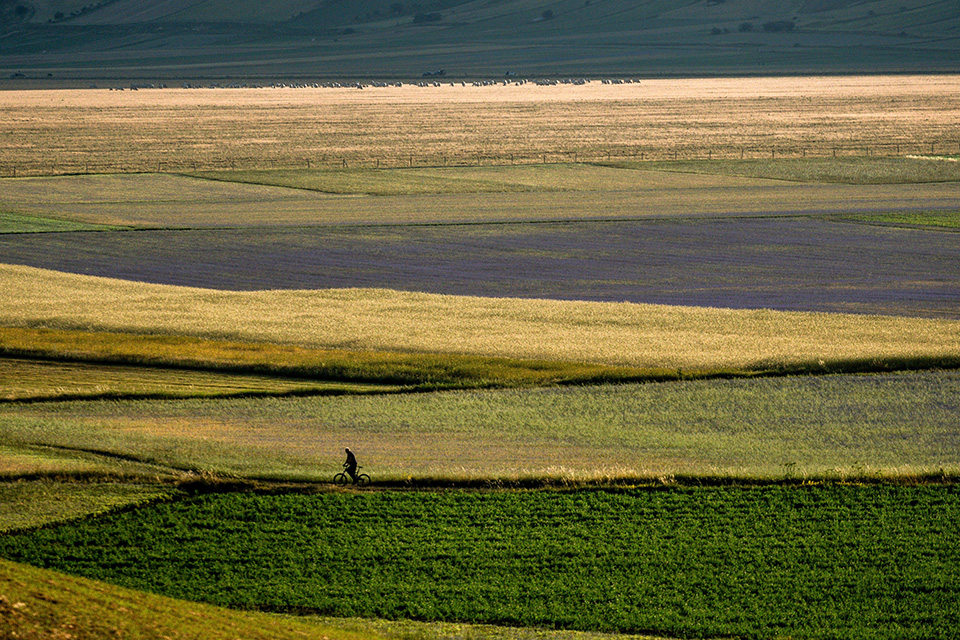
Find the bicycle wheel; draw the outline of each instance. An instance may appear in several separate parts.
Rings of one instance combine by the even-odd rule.
[[[340,472],[334,476],[333,480],[335,485],[339,486],[343,486],[347,485],[350,481],[349,476],[344,472]]]
[[[357,478],[356,484],[359,486],[364,486],[370,484],[371,480],[370,476],[366,474],[359,474]]]

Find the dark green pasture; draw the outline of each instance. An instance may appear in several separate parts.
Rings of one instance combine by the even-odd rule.
[[[676,637],[803,638],[952,638],[960,620],[960,490],[955,486],[919,486],[818,484],[805,486],[720,487],[518,492],[373,492],[302,495],[210,494],[156,502],[148,507],[0,537],[0,556],[157,593],[233,607],[326,615],[453,621],[671,635]]]

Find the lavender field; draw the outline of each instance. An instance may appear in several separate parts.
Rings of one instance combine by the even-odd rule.
[[[235,290],[367,287],[479,296],[617,301],[734,308],[761,308],[960,318],[960,245],[954,232],[929,228],[909,228],[859,223],[828,216],[792,216],[452,225],[315,226],[189,230],[146,230],[102,233],[0,234],[0,261],[78,273],[149,282]]]

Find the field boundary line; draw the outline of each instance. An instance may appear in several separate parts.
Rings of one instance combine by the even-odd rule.
[[[925,141],[898,141],[894,140],[838,144],[726,145],[715,147],[692,145],[610,147],[605,150],[569,150],[559,149],[518,153],[501,152],[496,154],[463,151],[458,154],[374,154],[360,153],[342,154],[326,153],[311,157],[303,155],[289,156],[192,159],[142,159],[138,162],[82,161],[0,163],[0,177],[34,177],[109,174],[165,173],[175,174],[208,171],[292,170],[450,168],[569,164],[598,164],[632,162],[750,160],[848,158],[901,158],[960,162],[960,141],[941,140]]]

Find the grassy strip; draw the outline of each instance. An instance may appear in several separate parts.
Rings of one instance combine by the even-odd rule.
[[[828,485],[586,491],[317,494],[312,496],[233,493],[198,496],[0,538],[3,556],[122,585],[227,606],[332,615],[458,621],[620,632],[655,632],[683,637],[798,638],[949,638],[960,623],[960,531],[953,524],[960,515],[960,492],[953,486]]]
[[[170,494],[172,489],[154,483],[150,484],[121,482],[61,482],[49,479],[26,481],[0,482],[0,531],[28,528],[79,517],[101,513],[120,507],[137,504]]]
[[[551,164],[521,165],[501,165],[391,169],[364,168],[360,169],[291,169],[193,172],[180,174],[210,180],[285,187],[345,195],[381,195],[385,196],[495,193],[614,191],[650,189],[651,175],[638,176],[634,170],[601,165],[562,162]],[[671,186],[693,186],[699,182],[688,175],[685,181],[677,180],[674,173],[658,176],[659,184],[666,183]]]
[[[294,169],[192,172],[183,175],[210,180],[296,188],[335,194],[395,195],[457,194],[493,192],[632,190],[645,188],[646,180],[633,174],[635,170],[781,180],[808,183],[874,185],[881,184],[909,184],[960,181],[960,162],[944,162],[934,158],[843,157],[839,158],[792,158],[661,161],[620,161],[524,166],[505,165],[484,167],[401,169]]]
[[[343,462],[343,447],[351,447],[375,482],[399,486],[446,486],[458,483],[517,485],[599,483],[697,478],[761,479],[954,477],[960,467],[960,431],[956,418],[960,409],[960,371],[932,371],[881,375],[798,376],[640,384],[319,397],[142,401],[65,402],[0,405],[0,442],[6,445],[0,464],[9,460],[9,474],[115,468],[142,475],[189,469],[236,478],[328,484]]]
[[[52,446],[45,443],[29,443],[7,434],[0,441],[0,480],[21,480],[87,482],[152,482],[172,480],[185,474],[183,470],[141,461],[136,454],[98,450],[92,447],[86,448],[67,443],[59,443]]]
[[[867,214],[838,216],[836,219],[848,221],[885,224],[890,225],[954,230],[960,228],[960,211],[908,211],[904,212],[893,212],[885,214]]]
[[[548,187],[535,187],[511,180],[509,171],[504,170],[499,180],[489,172],[479,175],[466,169],[452,169],[449,175],[434,176],[425,171],[397,169],[327,169],[323,170],[295,169],[233,171],[211,171],[182,174],[187,176],[220,181],[277,186],[339,194],[392,195],[409,195],[516,192],[554,190]]]
[[[60,361],[88,362],[265,374],[356,383],[366,382],[395,385],[414,385],[422,389],[446,388],[509,387],[556,384],[581,384],[669,379],[678,378],[679,372],[583,363],[554,362],[446,354],[420,354],[314,349],[285,345],[208,340],[191,337],[8,327],[0,327],[0,356],[42,358]]]
[[[163,367],[168,370],[116,370],[109,367],[82,367],[65,379],[50,378],[51,371],[39,368],[32,379],[22,374],[26,363],[0,358],[0,381],[7,372],[20,389],[7,386],[0,400],[69,399],[104,397],[212,397],[216,396],[357,393],[382,393],[407,388],[421,390],[577,385],[789,375],[863,373],[960,368],[960,355],[841,359],[774,366],[677,370],[556,361],[541,361],[449,354],[421,354],[314,349],[268,343],[243,343],[190,337],[7,327],[0,327],[0,356],[67,362]],[[299,383],[291,378],[332,381],[340,384]],[[226,374],[263,374],[256,377]]]
[[[39,401],[115,398],[168,398],[301,395],[330,395],[348,393],[384,393],[398,390],[396,385],[374,385],[352,382],[321,382],[283,377],[165,368],[150,366],[121,366],[82,362],[59,362],[52,360],[33,360],[0,357],[0,401],[31,402]]]
[[[10,213],[0,212],[0,234],[15,233],[34,233],[80,231],[103,231],[130,228],[113,225],[93,224],[76,221]]]
[[[216,640],[243,638],[249,640],[365,640],[382,636],[371,630],[346,631],[338,629],[334,623],[305,620],[253,612],[239,612],[126,589],[11,562],[0,559],[0,637],[25,639],[56,638],[91,639],[117,637],[150,640],[183,640],[201,638]]]
[[[795,158],[691,160],[643,162],[607,162],[603,166],[649,170],[745,177],[817,183],[860,184],[906,184],[960,181],[960,163],[943,161],[936,158],[874,157],[861,156],[856,157],[822,158]]]

